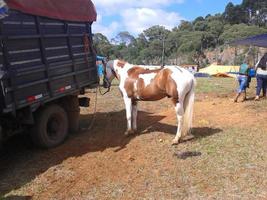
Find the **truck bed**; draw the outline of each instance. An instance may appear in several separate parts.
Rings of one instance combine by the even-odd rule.
[[[91,24],[87,22],[70,22],[32,15],[22,13],[11,9],[9,16],[0,21],[0,84],[0,113],[14,112],[18,109],[25,107],[48,102],[66,95],[79,92],[83,87],[93,87],[98,84],[98,79],[95,61],[95,54],[92,48],[92,43]]]

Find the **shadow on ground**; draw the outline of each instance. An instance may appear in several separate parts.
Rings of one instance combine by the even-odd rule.
[[[124,132],[126,128],[125,110],[122,110],[117,112],[101,113],[97,113],[95,122],[91,130],[86,130],[86,129],[90,123],[89,119],[92,119],[92,115],[81,115],[81,126],[84,130],[77,134],[72,134],[64,144],[56,148],[47,150],[40,150],[32,145],[28,136],[26,135],[21,135],[13,138],[5,144],[0,156],[0,196],[8,193],[21,187],[30,182],[40,174],[46,171],[50,168],[61,163],[66,159],[72,157],[78,157],[91,152],[101,152],[108,148],[115,148],[114,152],[120,151],[122,149],[135,137],[155,131],[171,134],[175,134],[176,130],[176,126],[166,124],[159,122],[167,116],[156,115],[146,112],[140,111],[138,116],[139,134],[127,137],[124,136]],[[200,127],[198,128],[194,128],[193,133],[194,137],[197,138],[206,137],[217,133],[221,131],[220,129],[214,129],[206,127]],[[14,199],[30,199],[30,197],[14,197]]]
[[[4,198],[5,197],[2,198],[0,197],[1,200],[30,200],[33,198],[30,196],[11,196]]]

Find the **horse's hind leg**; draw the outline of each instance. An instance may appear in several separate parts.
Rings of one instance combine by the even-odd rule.
[[[132,100],[130,98],[126,97],[124,97],[124,100],[126,112],[127,125],[127,129],[125,133],[125,135],[128,135],[133,133],[134,131],[132,129]]]
[[[137,130],[137,118],[138,110],[137,103],[138,102],[134,101],[132,103],[132,123],[133,131],[136,132]]]
[[[175,109],[177,117],[177,120],[178,122],[176,135],[172,142],[172,144],[178,144],[180,139],[182,135],[182,131],[183,119],[184,112],[183,103],[177,102],[179,103],[176,103]]]

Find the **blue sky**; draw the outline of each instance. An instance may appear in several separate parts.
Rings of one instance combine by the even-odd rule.
[[[242,0],[152,0],[93,0],[98,14],[97,21],[93,25],[93,33],[102,33],[110,39],[114,38],[120,31],[127,31],[132,35],[136,36],[144,30],[154,25],[160,25],[165,26],[168,30],[179,25],[181,20],[186,20],[191,21],[200,16],[204,17],[209,14],[222,13],[229,2],[231,2],[236,5],[241,4]]]

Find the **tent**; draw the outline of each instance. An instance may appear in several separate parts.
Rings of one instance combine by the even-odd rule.
[[[223,77],[236,77],[237,74],[239,70],[240,66],[231,66],[221,65],[217,65],[217,63],[214,63],[209,66],[205,68],[200,69],[199,72],[204,73],[206,73],[212,76]]]
[[[264,47],[267,48],[267,34],[260,34],[262,35],[258,35],[249,37],[242,39],[236,40],[231,44],[236,45],[251,45],[260,47]]]
[[[41,16],[57,19],[65,20],[69,21],[86,22],[91,22],[96,21],[97,14],[93,3],[89,0],[4,0],[9,8],[20,11],[24,13]]]

